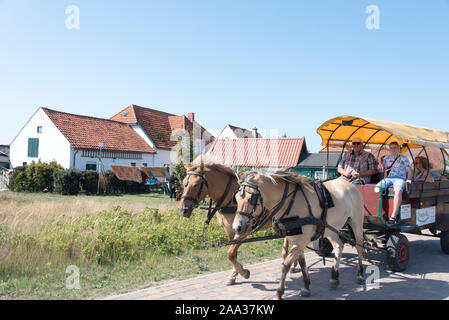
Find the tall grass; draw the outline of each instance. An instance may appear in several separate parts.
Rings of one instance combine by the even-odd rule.
[[[0,201],[3,205],[0,226],[0,253],[5,252],[0,259],[0,275],[33,276],[47,272],[48,268],[70,264],[83,265],[93,264],[98,265],[112,264],[118,261],[136,261],[148,254],[163,256],[177,256],[189,250],[202,250],[201,237],[206,213],[196,211],[189,220],[181,217],[176,210],[176,203],[171,204],[155,202],[156,208],[144,207],[145,203],[122,202],[126,209],[118,205],[111,206],[115,201],[102,202],[98,196],[94,199],[84,198],[66,200],[62,197],[48,198],[43,201],[36,198],[22,198],[22,203],[18,203],[15,194],[7,194]],[[208,228],[208,240],[213,241],[223,241],[228,240],[215,218]]]

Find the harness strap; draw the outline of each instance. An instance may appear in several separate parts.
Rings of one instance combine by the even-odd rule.
[[[252,230],[250,235],[254,234],[255,233],[259,230],[270,220],[276,215],[283,206],[288,196],[289,187],[289,183],[287,181],[285,186],[283,196],[281,201],[273,208],[272,212],[268,215],[266,215],[267,210],[264,207],[264,211],[261,217],[258,221],[253,230]]]
[[[228,194],[232,184],[233,178],[235,176],[229,175],[229,179],[224,192],[217,203],[216,203],[215,207],[211,212],[211,206],[212,200],[210,200],[210,206],[208,212],[207,221],[206,219],[206,224],[209,224],[211,220],[215,214],[221,207],[224,201]]]

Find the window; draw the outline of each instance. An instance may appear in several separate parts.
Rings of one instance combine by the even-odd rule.
[[[131,166],[136,167],[136,163],[131,163]]]
[[[41,135],[42,131],[42,126],[38,126],[37,129],[37,133],[40,133]]]
[[[39,144],[39,139],[37,138],[29,138],[28,141],[28,157],[34,158],[38,158],[39,152],[38,154]]]
[[[22,165],[23,166],[27,166],[27,162],[23,162]]]
[[[143,163],[143,167],[148,167],[147,163]]]
[[[94,163],[87,163],[86,166],[86,170],[92,170],[96,171],[97,169],[97,165]]]

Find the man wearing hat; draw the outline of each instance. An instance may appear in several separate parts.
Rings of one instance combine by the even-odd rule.
[[[372,154],[363,150],[363,140],[357,137],[352,139],[351,146],[352,150],[345,153],[342,160],[339,165],[337,170],[341,174],[341,178],[347,179],[349,181],[354,184],[366,184],[371,182],[371,176],[375,174],[377,169],[377,162]]]

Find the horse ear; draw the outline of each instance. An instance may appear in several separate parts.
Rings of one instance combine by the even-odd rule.
[[[184,169],[185,167],[186,171],[190,171],[192,167],[190,164],[186,163],[184,163]]]
[[[204,174],[204,164],[203,160],[201,160],[200,167],[200,172],[203,172]]]

